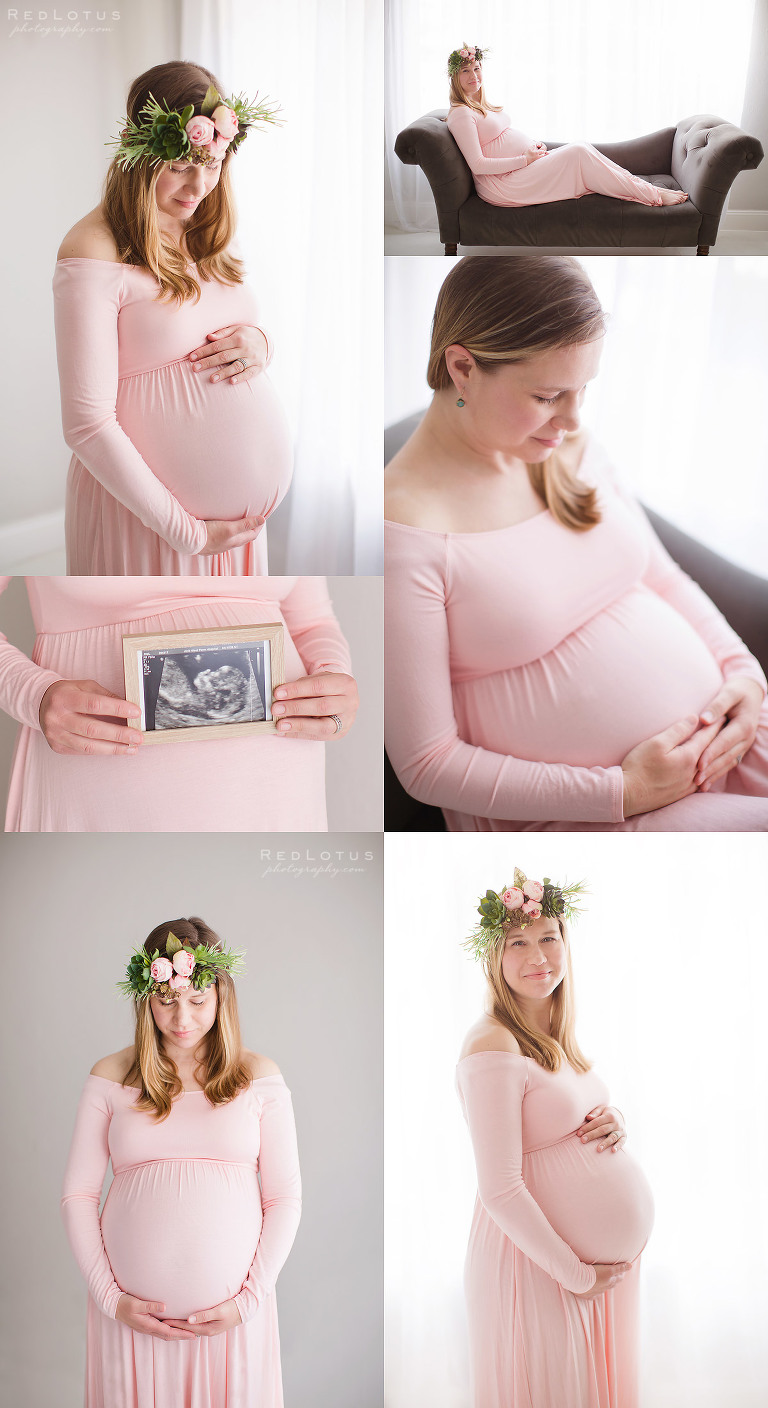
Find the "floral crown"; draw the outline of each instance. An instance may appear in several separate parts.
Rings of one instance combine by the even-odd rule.
[[[559,886],[546,877],[542,882],[528,879],[520,869],[514,868],[514,885],[503,888],[501,892],[487,891],[478,908],[480,922],[463,945],[477,959],[485,959],[504,938],[509,928],[523,928],[543,915],[556,919],[562,918],[569,922],[579,916],[580,910],[575,900],[585,892],[585,882]]]
[[[242,94],[225,100],[211,84],[203,100],[199,114],[195,114],[195,104],[189,104],[180,111],[170,110],[166,100],[160,105],[151,94],[140,111],[138,124],[126,117],[120,136],[104,145],[116,145],[115,162],[126,171],[139,161],[148,159],[152,167],[164,161],[187,160],[194,165],[214,165],[230,148],[234,152],[247,135],[251,125],[280,123],[278,106],[267,101],[249,103]]]
[[[485,54],[490,51],[466,45],[460,49],[454,50],[450,55],[448,61],[448,73],[452,78],[462,67],[468,61],[476,61],[482,64]]]
[[[117,985],[124,995],[140,998],[156,995],[167,1001],[177,992],[193,987],[202,992],[216,979],[217,971],[225,971],[233,975],[242,971],[243,954],[211,947],[201,943],[195,946],[190,941],[182,942],[169,930],[163,957],[158,948],[149,956],[143,946],[134,950],[126,969],[126,979]]]

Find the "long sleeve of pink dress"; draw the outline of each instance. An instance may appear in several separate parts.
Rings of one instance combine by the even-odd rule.
[[[81,1097],[63,1188],[62,1211],[72,1249],[89,1288],[86,1359],[86,1408],[190,1408],[240,1408],[251,1401],[263,1408],[283,1408],[275,1282],[292,1246],[300,1217],[301,1187],[290,1094],[280,1075],[258,1078],[226,1105],[211,1106],[202,1091],[185,1092],[175,1099],[168,1119],[158,1122],[151,1113],[135,1110],[136,1091],[91,1074]],[[164,1305],[163,1315],[177,1320],[234,1299],[243,1323],[217,1336],[169,1341],[135,1332],[114,1316],[122,1292]],[[101,1213],[99,1207],[102,1183],[110,1159],[114,1176]]]
[[[259,327],[257,307],[249,286],[201,281],[200,301],[181,304],[158,298],[159,286],[147,269],[89,258],[60,259],[53,280],[56,332],[64,437],[73,454],[68,477],[66,523],[68,571],[72,574],[250,575],[267,571],[265,533],[245,547],[214,555],[201,554],[207,538],[206,519],[238,519],[249,513],[269,517],[287,490],[292,470],[292,446],[283,413],[266,371],[247,381],[212,383],[210,370],[196,373],[188,354],[206,342],[207,334],[234,323]]]
[[[765,705],[758,737],[740,764],[705,793],[625,822],[621,761],[632,748],[685,716],[701,713],[727,678],[743,674],[766,686],[760,667],[703,592],[671,560],[633,499],[619,491],[603,453],[590,441],[583,456],[581,477],[598,485],[603,520],[581,534],[561,526],[547,510],[512,527],[480,533],[439,533],[388,522],[385,529],[386,736],[389,756],[406,790],[419,800],[442,807],[451,830],[598,829],[768,830],[768,710]]]
[[[593,1072],[578,1073],[565,1063],[558,1072],[549,1072],[532,1060],[510,1052],[484,1051],[463,1058],[456,1069],[459,1095],[470,1132],[477,1169],[478,1190],[465,1267],[474,1408],[541,1408],[557,1405],[582,1408],[638,1408],[638,1286],[640,1257],[653,1225],[653,1197],[641,1169],[624,1147],[612,1154],[580,1141],[577,1131],[589,1111],[609,1099],[606,1087]],[[595,1286],[594,1264],[632,1262],[631,1270],[615,1288],[586,1299],[579,1294]]]
[[[6,821],[7,831],[211,831],[326,830],[324,743],[286,739],[276,734],[193,741],[142,749],[132,758],[56,754],[49,747],[39,726],[39,706],[47,687],[57,679],[91,679],[124,699],[123,635],[181,630],[283,623],[287,681],[325,669],[351,674],[349,649],[333,610],[325,580],[318,577],[179,578],[127,577],[33,577],[26,581],[37,635],[32,660],[0,634],[0,707],[22,724],[12,770]],[[10,580],[0,577],[0,594]]]
[[[484,115],[461,104],[451,107],[446,123],[473,175],[477,192],[487,203],[504,207],[526,206],[580,197],[591,192],[651,206],[662,206],[665,193],[658,187],[622,168],[587,143],[572,143],[549,150],[545,155],[528,164],[525,152],[532,144],[532,138],[512,128],[506,112],[489,112]]]

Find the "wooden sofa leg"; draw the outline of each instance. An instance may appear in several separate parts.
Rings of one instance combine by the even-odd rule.
[[[697,256],[705,256],[709,255],[710,249],[710,245],[697,245]]]
[[[445,243],[445,256],[457,256],[457,243]]]

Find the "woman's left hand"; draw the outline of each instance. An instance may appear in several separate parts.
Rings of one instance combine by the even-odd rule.
[[[734,676],[725,682],[714,698],[701,715],[701,721],[706,724],[722,720],[723,726],[715,738],[702,753],[695,781],[700,791],[709,791],[712,783],[739,763],[755,741],[764,697],[763,688],[750,677]]]
[[[325,741],[344,736],[353,725],[359,703],[358,689],[354,678],[346,674],[329,671],[319,672],[279,686],[275,690],[272,712],[277,721],[277,732],[289,738]],[[341,722],[341,728],[337,726],[334,716]]]
[[[229,380],[236,383],[257,377],[265,368],[268,357],[268,345],[266,336],[259,328],[247,325],[232,325],[208,334],[207,343],[193,350],[188,356],[197,374],[212,370],[211,382]]]
[[[214,1307],[194,1313],[186,1319],[164,1319],[165,1324],[203,1336],[212,1336],[237,1327],[242,1323],[235,1299],[230,1299]]]
[[[583,1142],[600,1141],[597,1145],[598,1152],[608,1148],[615,1151],[626,1142],[626,1134],[623,1119],[620,1112],[613,1107],[599,1106],[588,1113],[583,1123],[576,1132]]]

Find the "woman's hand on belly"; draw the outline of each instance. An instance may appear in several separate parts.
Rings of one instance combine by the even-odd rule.
[[[701,755],[695,782],[701,790],[708,791],[712,783],[739,764],[754,742],[757,733],[764,696],[762,687],[751,677],[735,676],[726,681],[700,717],[703,724],[714,722],[723,725],[715,740]]]
[[[698,717],[689,716],[634,747],[623,760],[621,765],[624,775],[624,814],[626,818],[663,807],[697,792],[696,777],[701,756],[722,728],[721,720],[705,727],[700,727]]]
[[[131,1329],[140,1333],[154,1336],[164,1340],[189,1339],[194,1338],[194,1333],[182,1322],[164,1321],[156,1317],[165,1309],[164,1304],[142,1300],[123,1292],[118,1302],[116,1310],[116,1319],[126,1324]]]
[[[528,165],[542,157],[546,156],[548,150],[545,144],[541,143],[534,143],[526,149],[525,153]]]
[[[622,1262],[614,1264],[593,1264],[596,1272],[596,1280],[593,1286],[587,1291],[574,1293],[583,1299],[594,1299],[619,1283],[631,1268],[631,1262]]]
[[[213,373],[210,379],[214,382],[228,380],[239,383],[257,376],[266,368],[269,354],[267,338],[261,329],[248,325],[232,325],[208,334],[209,341],[191,352],[190,357],[195,372],[199,374],[208,371]]]
[[[230,1299],[212,1308],[195,1312],[186,1320],[168,1319],[165,1324],[177,1329],[192,1330],[194,1335],[205,1336],[212,1336],[237,1327],[242,1323],[235,1299]]]
[[[626,1141],[626,1131],[619,1111],[613,1107],[599,1106],[588,1113],[583,1123],[576,1132],[584,1144],[601,1139],[597,1146],[598,1152],[608,1148],[615,1150],[621,1147]]]
[[[258,515],[252,515],[238,520],[204,520],[208,535],[204,546],[200,551],[200,555],[213,555],[242,546],[254,540],[260,535],[266,520]]]
[[[49,746],[55,753],[70,755],[134,755],[142,741],[139,729],[128,729],[126,720],[141,718],[138,706],[118,697],[93,680],[62,680],[50,685],[43,696],[39,711],[40,727]]]
[[[272,713],[278,719],[277,732],[291,738],[326,741],[344,736],[352,727],[360,703],[355,678],[345,674],[328,671],[319,672],[279,686],[273,694],[277,703],[273,704]],[[341,721],[341,729],[336,726],[335,717]]]

